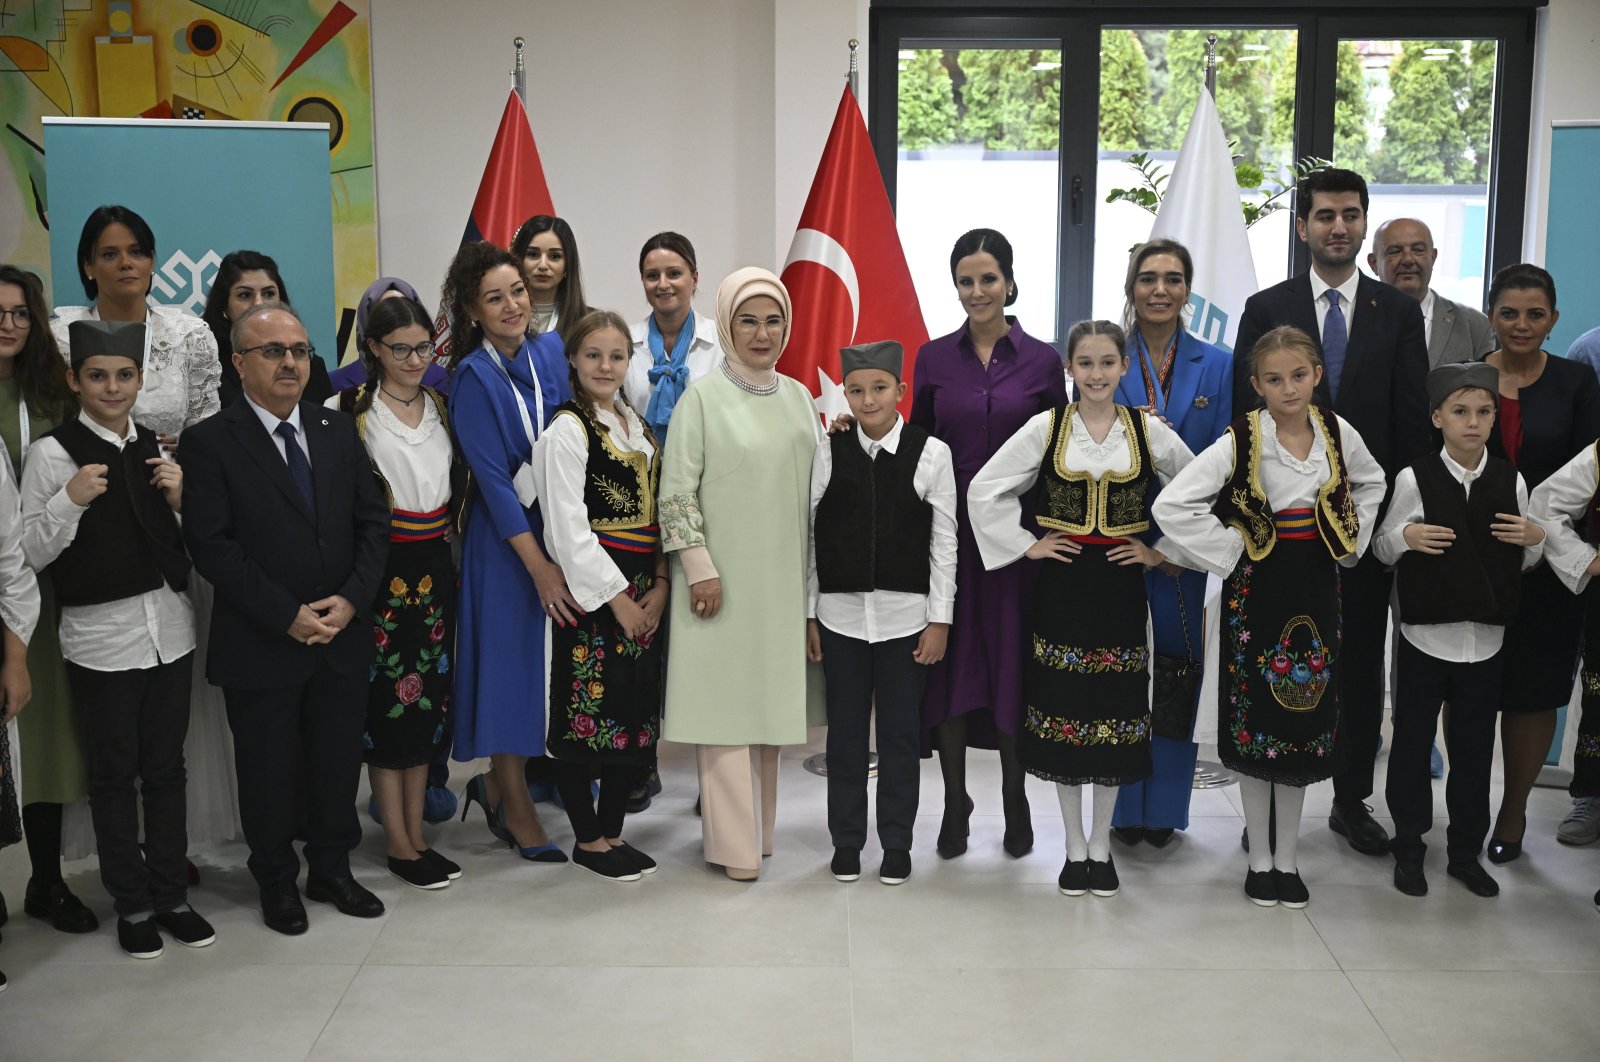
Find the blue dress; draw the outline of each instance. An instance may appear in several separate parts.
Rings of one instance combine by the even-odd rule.
[[[542,608],[531,577],[507,540],[528,530],[542,541],[542,521],[537,505],[525,509],[517,498],[512,476],[531,457],[531,448],[507,374],[524,399],[537,437],[560,405],[571,397],[561,341],[554,333],[528,337],[513,360],[484,347],[461,360],[453,374],[450,412],[459,452],[470,468],[474,487],[463,544],[456,653],[454,758],[461,762],[495,754],[536,756],[544,754],[548,633]]]
[[[1180,328],[1169,388],[1153,387],[1155,411],[1166,418],[1193,452],[1199,454],[1224,433],[1232,418],[1232,354]],[[1192,741],[1180,741],[1156,735],[1152,740],[1153,774],[1146,780],[1121,786],[1113,819],[1113,826],[1186,829],[1198,746]],[[1203,661],[1205,573],[1186,569],[1176,579],[1156,569],[1145,574],[1156,653]],[[1128,370],[1119,385],[1116,402],[1130,406],[1150,406],[1152,388],[1166,351],[1146,351],[1137,336],[1130,336]],[[1183,619],[1187,616],[1189,637],[1186,647]]]

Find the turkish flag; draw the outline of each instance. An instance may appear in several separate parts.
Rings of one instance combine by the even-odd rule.
[[[847,409],[841,386],[838,349],[852,344],[893,339],[905,349],[903,380],[910,385],[916,352],[929,338],[895,225],[895,220],[859,107],[852,92],[846,86],[781,276],[791,296],[793,319],[791,340],[777,368],[806,385],[816,397],[819,410],[826,420]],[[900,411],[909,412],[909,388]]]
[[[513,87],[504,109],[462,239],[462,246],[483,240],[508,249],[519,226],[530,217],[541,214],[554,215],[553,205],[523,99]],[[450,365],[453,346],[448,317],[449,306],[441,304],[435,326],[437,335],[434,362]]]

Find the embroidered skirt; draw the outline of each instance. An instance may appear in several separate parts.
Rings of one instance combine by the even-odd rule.
[[[1581,673],[1581,711],[1574,760],[1573,778],[1569,790],[1573,798],[1600,797],[1600,603],[1587,591],[1582,597],[1587,609],[1585,623],[1585,643]]]
[[[660,733],[661,709],[661,643],[651,636],[634,641],[623,636],[609,604],[580,617],[576,626],[554,626],[552,638],[547,754],[562,761],[603,765],[654,765]],[[654,586],[657,533],[652,527],[648,542],[632,530],[624,540],[601,534],[600,543],[628,581],[627,594],[636,601]]]
[[[1267,557],[1257,562],[1244,557],[1222,586],[1223,628],[1218,644],[1218,757],[1229,769],[1253,777],[1300,788],[1334,774],[1333,750],[1339,715],[1339,673],[1342,638],[1338,566],[1312,528],[1309,537],[1286,537],[1286,513],[1278,513],[1279,538]]]
[[[1029,654],[1024,667],[1024,709],[1017,741],[1017,759],[1028,773],[1055,783],[1115,786],[1144,779],[1152,774],[1148,611],[1143,567],[1118,565],[1105,558],[1110,546],[1104,539],[1084,542],[1082,552],[1069,563],[1042,560],[1035,589]]]
[[[442,537],[409,539],[392,533],[389,555],[373,614],[376,655],[372,672],[363,745],[365,762],[377,767],[397,770],[429,764],[449,744],[456,615],[456,577],[450,544]]]

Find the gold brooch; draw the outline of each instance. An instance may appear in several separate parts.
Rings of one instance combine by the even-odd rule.
[[[1198,395],[1194,400],[1193,405],[1197,408],[1204,409],[1208,407],[1209,403],[1208,395]]]

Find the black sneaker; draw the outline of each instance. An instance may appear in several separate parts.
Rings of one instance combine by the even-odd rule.
[[[1109,855],[1105,861],[1089,860],[1087,869],[1089,889],[1092,894],[1099,897],[1111,897],[1116,895],[1120,889],[1119,880],[1112,860]]]
[[[1069,859],[1065,864],[1058,879],[1058,889],[1064,896],[1082,896],[1089,890],[1089,864],[1087,860],[1073,861]]]
[[[463,872],[462,867],[439,853],[435,850],[430,848],[418,853],[421,859],[430,863],[448,879],[453,881],[460,878]]]
[[[896,885],[904,883],[911,875],[911,860],[909,850],[895,849],[886,849],[880,866],[879,875],[880,882],[887,885]]]
[[[1297,872],[1286,872],[1275,870],[1272,873],[1275,883],[1278,902],[1287,908],[1298,909],[1306,907],[1309,901],[1309,892]]]
[[[214,928],[190,906],[183,909],[154,914],[154,922],[182,945],[196,948],[208,946],[216,940]]]
[[[387,868],[389,872],[412,887],[424,890],[433,890],[445,888],[450,884],[450,880],[441,868],[431,861],[420,856],[412,860],[403,860],[392,857],[387,858]]]
[[[1394,883],[1396,888],[1405,895],[1416,897],[1425,896],[1429,889],[1421,861],[1397,861],[1394,870]]]
[[[575,844],[572,854],[572,861],[579,866],[607,880],[619,882],[637,881],[641,876],[640,870],[636,868],[632,860],[615,849],[608,849],[602,852],[589,851]]]
[[[117,933],[119,945],[126,954],[139,959],[153,959],[159,957],[164,951],[160,934],[154,918],[147,918],[135,923],[119,917],[117,924]]]
[[[635,847],[623,841],[619,846],[615,847],[612,851],[620,853],[630,860],[635,867],[642,874],[650,874],[656,872],[658,865],[654,859]]]
[[[1250,900],[1258,906],[1269,907],[1278,905],[1279,899],[1275,874],[1272,870],[1259,872],[1251,870],[1246,874],[1245,891]]]
[[[830,866],[831,873],[839,881],[848,882],[857,880],[860,876],[860,849],[855,849],[836,847]]]
[[[1457,862],[1452,862],[1447,865],[1447,872],[1449,876],[1460,881],[1471,891],[1478,896],[1488,898],[1499,894],[1499,885],[1476,860],[1465,860]]]

